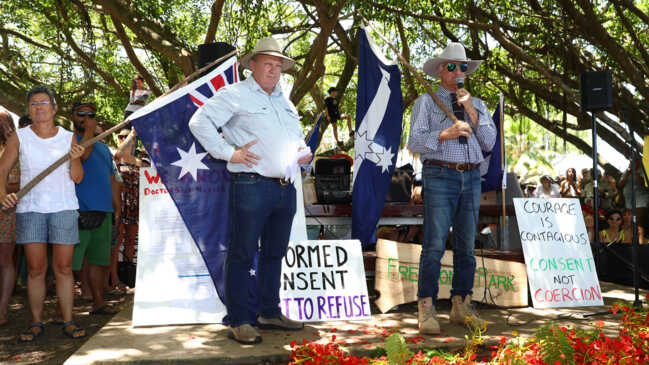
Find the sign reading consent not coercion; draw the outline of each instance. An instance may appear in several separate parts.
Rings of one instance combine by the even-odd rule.
[[[589,240],[580,205],[578,199],[540,198],[515,198],[514,203],[527,270],[534,308],[545,308],[604,305]]]

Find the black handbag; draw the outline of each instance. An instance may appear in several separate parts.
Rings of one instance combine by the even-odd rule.
[[[104,220],[106,216],[106,212],[100,211],[79,211],[78,224],[79,229],[89,230],[98,228]]]

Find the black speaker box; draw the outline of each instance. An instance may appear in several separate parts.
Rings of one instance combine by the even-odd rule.
[[[199,69],[205,66],[219,58],[236,49],[231,45],[224,42],[215,42],[211,43],[202,44],[198,46],[198,63],[197,65]],[[203,72],[201,76],[207,74],[213,69],[219,66],[225,60],[215,65],[208,70]]]
[[[351,183],[351,165],[350,161],[344,158],[321,158],[316,160],[315,165],[315,187],[318,203],[323,204],[351,203],[352,199]]]
[[[586,72],[581,74],[581,95],[582,109],[585,111],[599,111],[612,108],[613,104],[612,99],[612,71],[610,70]]]

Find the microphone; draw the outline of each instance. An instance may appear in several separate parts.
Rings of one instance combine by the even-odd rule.
[[[456,82],[458,89],[465,87],[464,86],[464,77],[458,77],[456,78]]]
[[[464,77],[457,77],[456,80],[457,88],[459,89],[464,87]],[[458,137],[459,144],[467,144],[467,138],[463,136]],[[463,112],[463,106],[456,102],[458,107],[458,110],[462,110]]]

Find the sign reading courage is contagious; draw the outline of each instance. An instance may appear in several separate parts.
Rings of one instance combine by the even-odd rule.
[[[514,203],[527,270],[534,308],[548,308],[604,305],[589,240],[580,205],[578,199],[565,199],[515,198]]]
[[[343,320],[369,320],[371,316],[360,241],[356,240],[315,240],[309,241],[295,242],[291,241],[283,261],[280,295],[280,306],[283,314],[292,319],[305,322]]]

